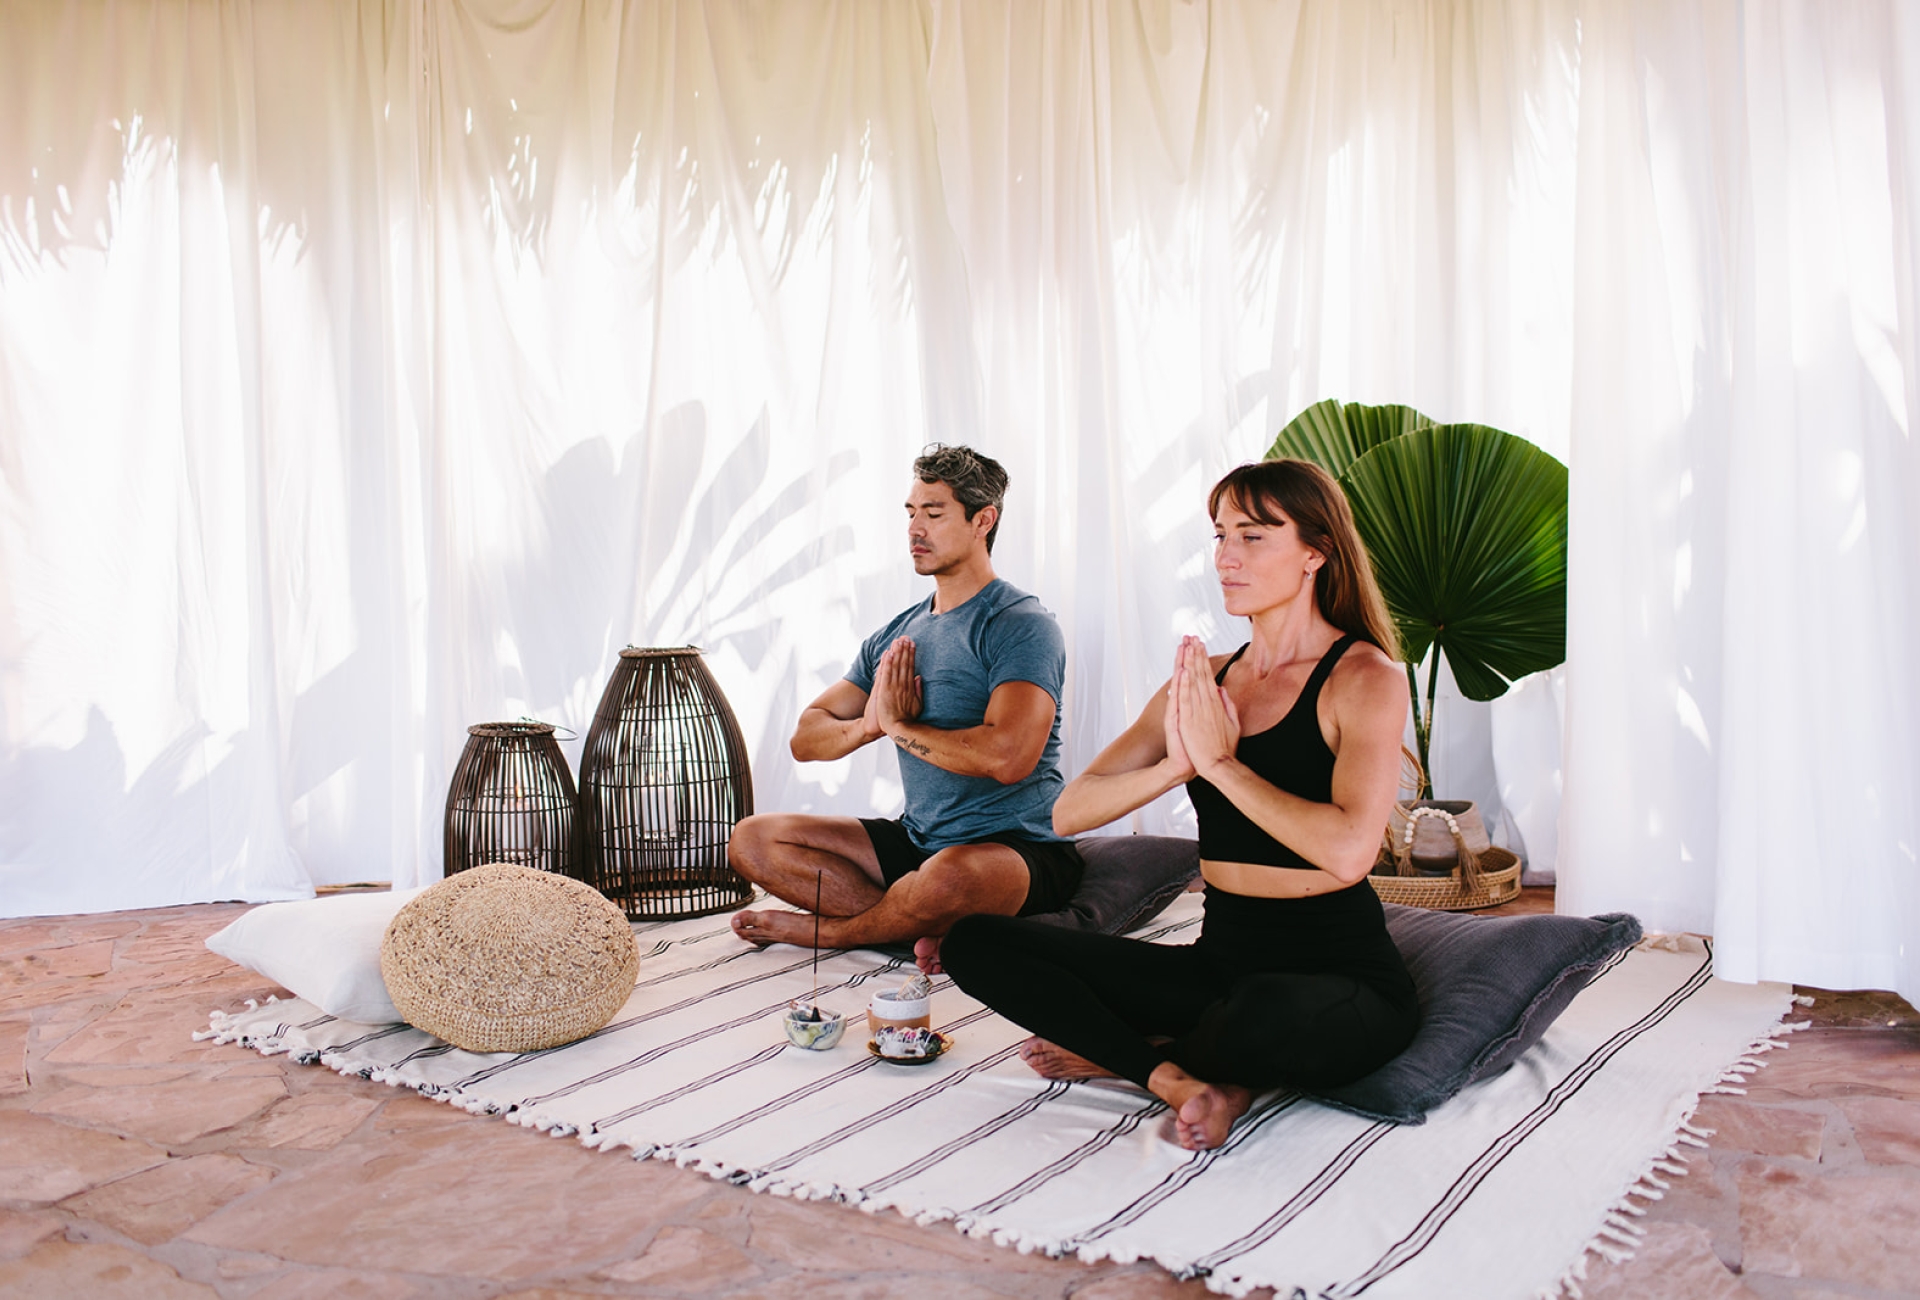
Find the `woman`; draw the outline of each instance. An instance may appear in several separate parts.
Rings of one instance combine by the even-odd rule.
[[[1188,946],[1157,945],[995,916],[965,918],[944,939],[941,962],[963,990],[1038,1035],[1022,1048],[1029,1065],[1050,1079],[1117,1075],[1149,1089],[1175,1112],[1178,1142],[1191,1150],[1217,1147],[1258,1090],[1281,1085],[1328,1087],[1362,1077],[1401,1051],[1412,1038],[1418,1015],[1415,991],[1365,877],[1373,864],[1398,787],[1407,696],[1403,669],[1390,657],[1395,638],[1343,493],[1325,472],[1306,462],[1286,460],[1241,466],[1214,486],[1215,564],[1227,611],[1250,619],[1252,639],[1233,654],[1214,656],[1193,636],[1181,641],[1171,677],[1128,730],[1065,788],[1054,808],[1055,830],[1069,836],[1106,824],[1185,782],[1197,814],[1206,911],[1199,940]]]

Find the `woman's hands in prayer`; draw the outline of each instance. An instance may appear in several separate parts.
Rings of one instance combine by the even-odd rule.
[[[1215,682],[1206,644],[1196,637],[1184,636],[1177,651],[1174,677],[1168,693],[1167,738],[1169,758],[1204,777],[1235,756],[1241,732],[1236,708],[1224,688]]]
[[[1169,681],[1163,715],[1163,726],[1166,763],[1171,769],[1171,779],[1174,784],[1183,784],[1196,776],[1196,770],[1187,753],[1181,732],[1180,715],[1184,646],[1184,642],[1176,650],[1174,669]]]

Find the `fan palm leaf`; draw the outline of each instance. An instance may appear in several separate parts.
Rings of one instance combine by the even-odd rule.
[[[1482,425],[1438,425],[1410,407],[1345,404],[1329,399],[1304,410],[1277,435],[1267,458],[1295,457],[1319,464],[1340,480],[1399,635],[1407,669],[1423,797],[1431,797],[1429,749],[1439,662],[1444,656],[1463,695],[1483,702],[1504,694],[1513,679],[1560,664],[1565,658],[1566,553],[1568,517],[1567,468],[1525,440]],[[1415,668],[1424,660],[1429,670],[1424,709]]]
[[[1454,424],[1418,428],[1381,443],[1352,461],[1341,478],[1378,581],[1398,627],[1409,664],[1420,662],[1434,646],[1444,655],[1464,696],[1488,701],[1504,694],[1513,679],[1558,665],[1565,658],[1568,486],[1566,466],[1523,439],[1483,425]]]
[[[1282,429],[1263,459],[1295,458],[1315,462],[1336,478],[1343,478],[1350,464],[1374,448],[1415,429],[1431,426],[1434,421],[1412,408],[1400,405],[1371,406],[1328,399],[1305,409]]]

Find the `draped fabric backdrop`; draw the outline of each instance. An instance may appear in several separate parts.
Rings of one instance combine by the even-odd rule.
[[[1484,799],[1503,833],[1559,874],[1563,910],[1632,909],[1651,926],[1715,931],[1722,974],[1916,992],[1920,465],[1907,412],[1920,394],[1915,252],[1920,246],[1920,27],[1902,6],[1646,0],[836,3],[70,3],[0,0],[0,915],[299,896],[326,882],[437,877],[441,800],[468,723],[530,714],[582,730],[622,644],[700,644],[746,727],[761,807],[863,814],[899,804],[890,754],[797,768],[784,749],[797,710],[843,670],[859,637],[923,591],[905,561],[898,510],[910,459],[928,440],[967,441],[1003,459],[1015,479],[995,563],[1058,612],[1068,636],[1067,764],[1077,771],[1159,685],[1180,632],[1238,643],[1211,581],[1204,488],[1315,399],[1391,401],[1511,429],[1571,463],[1573,518],[1569,664],[1494,705],[1443,709],[1441,785]],[[1191,827],[1177,794],[1132,818],[1134,830]]]

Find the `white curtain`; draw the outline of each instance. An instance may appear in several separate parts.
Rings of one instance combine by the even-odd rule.
[[[1915,805],[1916,465],[1906,417],[1914,378],[1915,28],[1895,4],[1263,3],[386,3],[297,6],[155,0],[145,5],[0,7],[0,913],[298,895],[317,883],[437,876],[440,802],[467,723],[531,714],[583,730],[621,644],[701,644],[748,731],[760,807],[862,813],[898,806],[886,754],[797,769],[783,743],[798,707],[842,671],[858,637],[919,593],[899,550],[898,496],[921,443],[965,440],[1004,459],[1015,480],[995,562],[1060,613],[1070,644],[1067,764],[1079,768],[1157,686],[1178,632],[1235,641],[1208,574],[1204,487],[1319,397],[1396,402],[1511,429],[1571,462],[1575,541],[1562,798],[1558,682],[1529,682],[1486,716],[1458,712],[1443,769],[1519,825],[1537,864],[1560,863],[1563,908],[1628,907],[1654,925],[1718,930],[1724,971],[1913,989]],[[1191,825],[1177,795],[1132,820],[1143,831]]]
[[[1579,154],[1568,739],[1560,906],[1575,911],[1625,907],[1657,926],[1714,932],[1722,974],[1920,993],[1920,703],[1913,686],[1920,625],[1920,467],[1909,414],[1919,396],[1920,24],[1906,5],[1645,4],[1596,7],[1583,23]]]
[[[147,906],[208,898],[301,896],[344,857],[361,859],[350,875],[385,875],[397,853],[409,875],[416,837],[399,826],[417,813],[422,719],[409,702],[420,540],[395,503],[421,475],[406,398],[413,375],[403,322],[410,231],[396,220],[411,154],[405,22],[392,31],[377,8],[213,4],[27,5],[0,7],[0,674],[0,911],[9,914]]]

